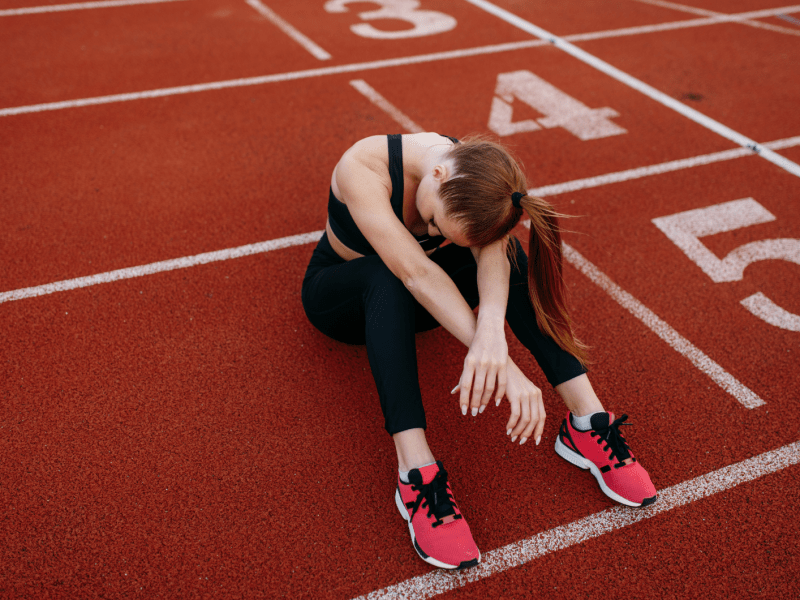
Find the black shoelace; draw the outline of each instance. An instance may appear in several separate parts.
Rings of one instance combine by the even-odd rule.
[[[456,514],[454,500],[447,486],[447,472],[441,467],[433,480],[429,484],[412,485],[412,491],[418,493],[416,501],[406,503],[406,507],[411,510],[411,520],[420,508],[428,508],[427,517],[435,516],[436,518],[432,526],[436,528],[443,523],[442,518],[452,515],[456,519],[461,519],[462,515]]]
[[[591,437],[598,436],[597,444],[607,443],[603,448],[604,451],[610,451],[610,458],[618,460],[613,468],[621,468],[624,464],[625,460],[631,458],[633,463],[637,459],[631,457],[630,449],[618,428],[623,425],[631,425],[631,423],[625,423],[628,417],[627,415],[623,415],[615,420],[606,427],[592,430]]]

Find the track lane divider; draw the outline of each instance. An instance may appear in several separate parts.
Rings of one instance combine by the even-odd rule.
[[[298,80],[317,77],[342,74],[462,58],[543,46],[547,43],[538,39],[499,44],[480,47],[374,61],[268,75],[158,89],[140,92],[118,94],[96,97],[0,109],[0,117],[80,107],[170,96]]]
[[[705,16],[716,16],[727,17],[727,14],[709,10],[661,0],[634,0],[642,3],[657,6],[683,12]],[[792,35],[800,35],[800,31],[757,21],[751,19],[755,18],[762,18],[765,16],[776,16],[780,18],[780,15],[771,14],[767,15],[761,14],[761,11],[753,11],[750,17],[741,17],[737,18],[732,22],[737,22],[751,27],[764,29]]]
[[[22,106],[0,109],[0,117],[113,103],[257,85],[386,68],[519,50],[547,45],[549,41],[538,39],[451,51],[316,69],[174,87],[160,89]],[[680,21],[658,25],[628,28],[591,33],[563,36],[566,41],[582,41],[590,39],[602,39],[667,30],[718,24],[721,17],[710,17],[701,19]],[[788,6],[759,12],[775,14],[800,10],[800,6]],[[96,4],[111,4],[113,0]],[[739,15],[730,15],[728,21]],[[143,0],[160,2],[165,0]]]
[[[568,244],[563,243],[564,259],[585,275],[677,352],[686,358],[697,368],[746,408],[751,409],[764,405],[765,401],[726,371],[718,364],[649,309],[642,303],[615,283],[594,265]]]
[[[742,157],[755,155],[754,151],[749,148],[740,148],[733,149],[642,167],[556,184],[547,185],[527,190],[529,195],[542,197],[556,195],[574,191],[656,175],[734,159]],[[800,145],[800,136],[763,143],[763,146],[772,150],[784,149]]]
[[[317,231],[199,255],[170,260],[73,279],[0,293],[0,303],[85,287],[92,285],[202,264],[254,254],[306,243],[316,243],[322,235],[322,231]],[[644,167],[563,183],[534,188],[528,191],[529,195],[549,196],[628,180],[740,157],[749,154],[743,148],[726,151]],[[800,145],[800,136],[763,144],[774,149],[783,149]]]
[[[748,148],[770,162],[800,178],[800,165],[759,144],[755,141],[667,95],[653,87],[583,50],[561,37],[557,36],[486,0],[464,0],[469,3],[528,33],[548,42],[570,55],[686,117],[702,126],[743,147]],[[728,17],[712,17],[728,21]],[[735,20],[736,15],[732,15],[730,20]]]
[[[374,104],[390,116],[393,120],[399,124],[409,133],[418,133],[425,130],[378,92],[363,79],[349,81],[350,85],[363,95]]]
[[[800,441],[782,447],[658,491],[659,498],[655,503],[644,508],[618,506],[594,514],[569,524],[557,527],[484,554],[479,565],[460,572],[448,572],[440,569],[358,597],[352,600],[424,600],[525,564],[551,553],[556,552],[717,494],[800,463]]]
[[[186,0],[110,0],[106,1],[99,1],[56,5],[7,9],[0,10],[0,17],[59,12],[125,6],[163,3],[167,2],[184,1]]]
[[[275,25],[288,36],[303,47],[316,58],[320,60],[329,60],[332,58],[330,54],[302,33],[280,16],[273,10],[265,5],[259,0],[245,0],[247,4]]]
[[[325,231],[321,230],[313,232],[217,251],[179,258],[82,277],[8,292],[0,293],[0,303],[18,300],[86,287],[104,283],[140,277],[157,273],[180,269],[272,251],[319,241]]]

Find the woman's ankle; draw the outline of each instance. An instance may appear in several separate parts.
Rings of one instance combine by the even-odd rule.
[[[409,471],[435,462],[435,459],[427,443],[423,429],[418,428],[397,433],[393,435],[397,453],[398,461],[398,466],[400,471]]]

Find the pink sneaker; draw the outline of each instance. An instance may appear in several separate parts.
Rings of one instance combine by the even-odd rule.
[[[397,507],[403,517],[407,521],[413,544],[419,556],[425,561],[440,568],[451,569],[461,569],[477,565],[480,560],[480,553],[473,539],[469,528],[453,498],[446,473],[441,462],[437,461],[435,465],[409,471],[409,484],[404,483],[398,478],[395,499]]]
[[[564,459],[582,469],[589,469],[597,480],[603,492],[613,500],[632,507],[646,506],[656,501],[657,494],[648,474],[633,455],[619,429],[626,419],[627,414],[614,421],[614,413],[598,413],[591,417],[591,431],[577,431],[572,425],[571,414],[567,413],[556,440],[555,451]]]

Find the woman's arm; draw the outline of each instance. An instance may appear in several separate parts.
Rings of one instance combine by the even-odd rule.
[[[507,239],[503,239],[483,248],[471,248],[477,264],[477,280],[480,304],[475,334],[465,361],[464,372],[462,376],[460,402],[462,409],[470,404],[474,415],[479,409],[482,412],[494,393],[495,399],[498,404],[505,393],[507,381],[507,371],[508,349],[505,336],[505,316],[508,299],[510,267],[506,252]]]
[[[339,189],[344,197],[351,215],[362,233],[393,274],[399,278],[414,297],[442,326],[467,347],[471,347],[477,331],[477,319],[455,284],[445,271],[427,257],[416,240],[395,215],[391,208],[389,188],[379,168],[374,168],[354,154],[350,157],[344,156],[337,167],[336,177]],[[511,415],[507,427],[509,432],[527,439],[533,434],[540,435],[544,420],[544,411],[541,399],[541,391],[529,381],[509,358],[506,362],[508,377],[506,392],[511,408]],[[507,295],[507,276],[505,286],[493,285],[492,280],[497,276],[491,251],[485,258],[486,275],[482,276],[486,306],[482,309],[484,323],[488,326],[492,314],[497,314],[506,302],[497,297],[498,287]],[[466,413],[465,403],[461,408]]]

